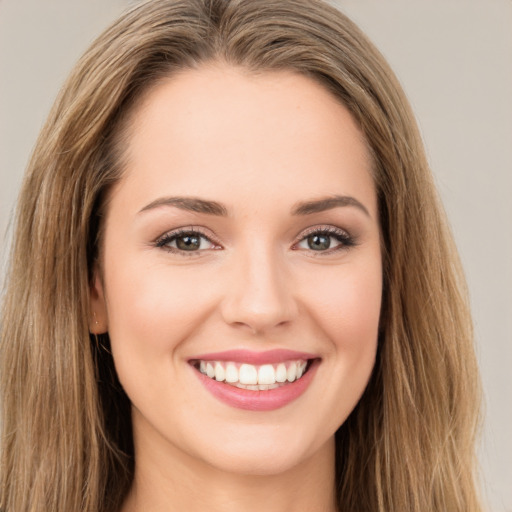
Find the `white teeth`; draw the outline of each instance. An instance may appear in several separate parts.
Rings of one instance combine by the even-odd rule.
[[[238,370],[234,363],[228,363],[226,367],[225,380],[229,383],[233,383],[238,382],[239,378]]]
[[[258,373],[255,366],[247,364],[241,364],[239,371],[239,381],[241,384],[254,385],[258,383]]]
[[[292,382],[296,380],[297,376],[297,364],[294,362],[292,362],[289,367],[287,371],[287,380],[290,382]]]
[[[301,366],[303,365],[299,363],[297,366],[297,373],[296,378],[299,379],[302,375],[304,371],[305,367]]]
[[[275,377],[276,382],[282,383],[286,381],[287,379],[287,372],[285,364],[281,363],[277,366]]]
[[[216,381],[228,383],[244,389],[265,391],[270,389],[274,389],[288,382],[290,383],[302,377],[305,372],[307,365],[307,361],[302,360],[285,362],[276,364],[266,364],[259,366],[246,363],[241,364],[233,362],[215,361],[205,361],[201,360],[196,367],[203,374]]]
[[[225,379],[225,373],[226,373],[224,368],[218,361],[215,365],[215,379],[218,381],[224,381]]]
[[[268,385],[275,384],[276,381],[275,376],[275,372],[273,366],[270,364],[265,364],[260,367],[258,371],[258,383],[261,385]]]

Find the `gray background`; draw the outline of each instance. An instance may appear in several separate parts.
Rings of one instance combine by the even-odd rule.
[[[340,0],[335,2],[360,25],[386,56],[399,77],[415,109],[440,191],[452,225],[469,281],[486,402],[485,423],[480,454],[483,485],[492,512],[512,512],[512,287],[512,2],[507,0]],[[124,9],[135,2],[117,0],[0,0],[0,254],[4,265],[8,242],[7,232],[22,174],[38,132],[59,88],[75,61],[97,34]]]

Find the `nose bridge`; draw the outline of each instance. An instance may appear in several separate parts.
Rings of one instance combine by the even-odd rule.
[[[294,317],[297,309],[293,294],[293,288],[283,256],[267,244],[260,243],[241,249],[235,256],[230,272],[230,279],[223,305],[223,315],[226,322],[233,325],[245,326],[254,332],[261,332],[291,321]]]

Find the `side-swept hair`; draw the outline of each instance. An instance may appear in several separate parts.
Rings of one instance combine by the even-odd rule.
[[[1,385],[2,393],[0,507],[4,512],[112,512],[119,509],[132,482],[134,465],[129,401],[118,383],[109,350],[108,334],[96,339],[89,334],[89,285],[101,238],[102,208],[106,193],[121,176],[123,122],[140,95],[160,79],[179,70],[194,68],[215,59],[250,71],[293,70],[321,83],[348,108],[364,133],[373,158],[373,177],[377,192],[383,245],[384,287],[377,362],[368,387],[354,411],[336,433],[338,501],[344,512],[473,512],[481,510],[474,480],[474,446],[480,395],[466,292],[458,258],[433,183],[416,124],[402,89],[380,53],[348,18],[321,0],[149,0],[133,8],[106,30],[83,56],[63,88],[36,145],[20,194],[12,253],[1,320]]]

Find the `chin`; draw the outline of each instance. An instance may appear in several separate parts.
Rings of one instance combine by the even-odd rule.
[[[248,476],[274,476],[286,473],[299,466],[304,457],[296,453],[287,453],[289,450],[282,450],[251,451],[233,454],[225,452],[209,462],[223,472]]]
[[[215,467],[223,472],[251,476],[273,476],[289,472],[300,466],[302,462],[308,459],[321,451],[323,446],[334,454],[334,435],[322,442],[320,437],[309,438],[299,431],[295,425],[288,428],[281,426],[277,426],[272,428],[248,429],[245,434],[241,428],[232,435],[224,436],[224,440],[213,445],[207,443],[210,448],[208,451],[201,450],[201,457],[211,466]]]

